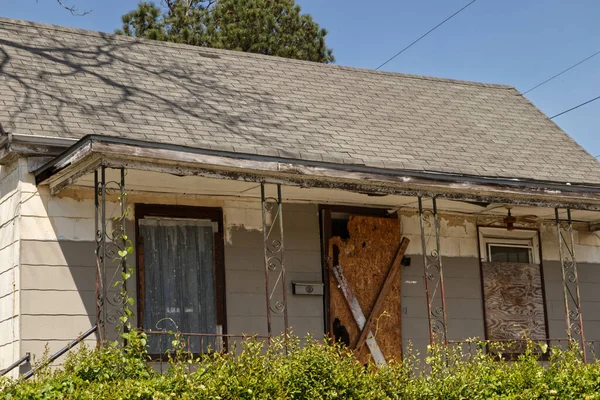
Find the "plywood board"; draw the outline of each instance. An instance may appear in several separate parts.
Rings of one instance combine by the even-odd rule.
[[[337,262],[343,269],[346,278],[350,284],[365,316],[369,316],[380,292],[400,244],[400,223],[398,219],[377,218],[361,216],[351,216],[348,224],[349,238],[345,240],[338,237],[331,238],[329,244],[329,254],[331,262]],[[399,274],[385,300],[384,306],[372,329],[378,344],[387,360],[394,358],[400,360],[402,353],[401,318],[401,274]],[[346,333],[337,339],[342,339],[352,345],[357,341],[360,331],[353,317],[350,309],[333,275],[330,279],[330,298],[331,320],[335,322],[334,331]],[[364,346],[357,355],[365,364],[370,359],[368,347]]]
[[[490,340],[517,340],[528,338],[535,340],[542,340],[547,338],[545,319],[543,291],[540,265],[523,263],[489,262],[483,262],[482,266],[487,337]],[[515,352],[521,352],[523,346],[515,346]]]

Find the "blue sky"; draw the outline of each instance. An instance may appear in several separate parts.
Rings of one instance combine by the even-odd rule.
[[[383,70],[477,81],[508,84],[524,91],[574,63],[600,50],[600,0],[479,0],[406,52],[385,66]],[[374,0],[370,1],[340,0],[296,0],[309,14],[328,31],[327,44],[334,49],[337,64],[365,68],[374,68],[426,31],[467,3],[469,0]],[[58,6],[55,0],[1,0],[0,16],[110,32],[120,26],[120,15],[136,7],[138,0],[67,0],[82,10],[91,9],[92,13],[82,17],[73,16]],[[552,115],[600,95],[600,54],[584,64],[528,94],[528,98],[548,115]],[[600,155],[600,100],[555,119],[557,123],[591,153],[595,156]]]

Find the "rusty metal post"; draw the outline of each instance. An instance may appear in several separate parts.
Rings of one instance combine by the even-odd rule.
[[[100,180],[98,170],[94,171],[95,216],[96,268],[96,307],[97,315],[98,339],[100,345],[104,344],[106,340],[106,329],[105,325],[106,321],[106,287],[105,283],[106,269],[105,265],[106,249],[105,241],[106,237],[106,213],[105,198],[106,176],[105,166],[100,167]]]
[[[99,217],[100,215],[98,187],[99,189],[98,169],[94,170],[94,193],[95,215],[95,241],[96,245],[95,254],[96,267],[95,278],[95,293],[96,315],[97,337],[97,344],[100,345],[103,341],[102,331],[103,333],[102,315],[101,317],[102,309],[101,301],[102,299],[101,294],[102,276],[100,272],[100,257],[99,250],[100,252],[99,239]]]
[[[99,345],[107,344],[107,324],[116,324],[120,322],[120,317],[124,315],[124,309],[126,298],[121,292],[109,295],[109,289],[116,287],[120,283],[125,294],[126,288],[126,279],[119,280],[127,270],[126,256],[120,255],[126,250],[127,242],[124,235],[125,231],[126,212],[125,195],[125,170],[120,168],[120,181],[107,181],[106,166],[101,166],[94,174],[95,229],[95,236],[96,248],[95,252],[96,264],[96,319]],[[107,195],[119,193],[120,199],[120,215],[114,216],[107,215]],[[108,264],[112,262],[117,264],[111,277],[107,275]]]
[[[284,256],[284,246],[283,215],[281,186],[277,183],[277,192],[276,196],[267,196],[265,184],[261,184],[261,201],[264,247],[265,279],[266,310],[267,314],[267,329],[268,337],[272,337],[272,314],[283,315],[284,332],[287,336],[288,328],[287,303]]]
[[[125,235],[126,229],[126,223],[127,209],[126,202],[125,179],[125,169],[120,167],[120,203],[121,209],[120,222],[122,249],[126,250],[128,246],[127,236]],[[121,256],[120,259],[121,265],[121,269],[123,274],[127,274],[128,270],[127,259]],[[122,284],[124,292],[127,292],[127,280],[123,278]]]
[[[566,327],[566,332],[569,339],[577,341],[582,351],[583,362],[586,362],[586,352],[582,313],[581,308],[580,289],[578,280],[577,265],[575,254],[575,245],[571,214],[571,210],[567,208],[567,220],[561,220],[558,208],[555,208],[555,214],[557,229],[558,247],[562,273],[563,293],[565,309]]]
[[[433,344],[437,342],[448,345],[446,308],[442,259],[440,248],[440,231],[436,197],[432,198],[433,206],[432,210],[424,210],[422,198],[420,196],[418,199],[424,269],[424,278],[427,301],[428,321],[429,325],[430,343]]]

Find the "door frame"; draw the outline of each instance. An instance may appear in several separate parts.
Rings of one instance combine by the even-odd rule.
[[[159,217],[185,219],[206,219],[218,223],[218,230],[214,234],[214,265],[217,323],[222,326],[222,333],[227,334],[226,301],[224,256],[224,236],[223,213],[222,208],[212,207],[182,206],[176,205],[144,204],[136,203],[134,207],[135,223],[136,265],[137,323],[139,329],[143,329],[143,322],[145,290],[144,260],[143,247],[139,233],[139,220],[148,217]]]
[[[319,212],[320,231],[321,243],[322,276],[324,287],[323,301],[324,329],[325,334],[333,339],[333,321],[331,318],[332,311],[330,301],[330,280],[328,252],[329,252],[329,241],[332,236],[331,213],[345,213],[358,216],[365,216],[398,219],[398,214],[388,212],[389,208],[367,207],[338,205],[326,204],[320,204],[318,208]]]

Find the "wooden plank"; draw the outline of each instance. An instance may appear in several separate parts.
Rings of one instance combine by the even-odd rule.
[[[534,340],[543,340],[547,338],[543,292],[540,265],[523,263],[495,262],[483,262],[482,267],[486,326],[487,330],[487,340],[520,340],[527,338]],[[510,350],[515,353],[523,353],[525,345],[515,344]]]
[[[399,220],[394,218],[380,218],[365,216],[351,216],[347,222],[348,238],[332,237],[329,242],[329,255],[333,265],[343,265],[345,278],[350,284],[363,312],[367,317],[371,314],[380,290],[383,286],[391,265],[397,253],[401,228]],[[402,341],[401,280],[398,276],[393,283],[392,287],[385,300],[382,312],[375,316],[372,330],[379,346],[386,360],[397,359],[399,362],[402,358]],[[329,286],[331,310],[331,319],[335,326],[335,339],[345,342],[349,348],[356,342],[361,332],[355,321],[347,302],[337,285],[336,279],[332,275]],[[355,355],[364,363],[368,362],[370,355],[369,349],[365,346]]]
[[[399,274],[400,270],[401,261],[408,247],[410,240],[406,238],[403,238],[400,244],[395,258],[390,267],[389,272],[382,288],[379,293],[378,297],[372,310],[366,322],[356,343],[353,347],[359,352],[364,344],[373,323],[383,311],[386,296],[391,290],[396,279]]]
[[[358,301],[355,296],[353,291],[345,277],[341,266],[336,264],[333,268],[333,272],[340,288],[345,297],[359,329],[363,330],[366,322],[366,319]],[[369,331],[366,338],[366,343],[376,364],[379,365],[387,365],[385,358],[378,345],[372,332]]]

